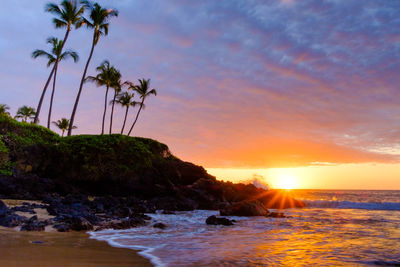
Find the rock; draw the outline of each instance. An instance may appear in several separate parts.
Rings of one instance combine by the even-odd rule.
[[[78,231],[80,231],[85,230],[85,231],[94,229],[93,228],[93,225],[86,219],[83,217],[78,216],[74,216],[69,219],[70,222],[70,226],[71,230]]]
[[[174,215],[177,214],[173,211],[169,210],[164,210],[163,209],[162,214],[169,215]]]
[[[152,226],[155,228],[164,229],[167,227],[165,224],[161,223],[156,223]]]
[[[266,216],[266,217],[277,218],[286,218],[288,217],[283,214],[284,213],[278,212],[269,212]]]
[[[117,229],[119,230],[126,229],[143,225],[145,225],[148,223],[140,216],[136,216],[132,218],[129,218],[117,219],[113,220],[104,222],[95,230],[97,231],[105,229]]]
[[[38,219],[36,215],[34,216],[32,216],[26,223],[22,225],[21,230],[22,231],[44,231],[45,229],[46,223],[44,222],[38,221]]]
[[[24,217],[20,216],[16,214],[11,214],[0,218],[0,226],[9,227],[14,227],[18,226],[27,221],[28,220]]]
[[[0,217],[4,217],[6,214],[8,209],[6,205],[5,205],[3,201],[0,200]]]
[[[267,215],[268,211],[261,202],[257,201],[241,201],[243,202],[239,202],[233,203],[224,207],[224,208],[220,209],[220,215],[223,216],[263,216]]]
[[[209,225],[223,225],[228,226],[233,225],[234,220],[230,220],[226,218],[218,217],[215,216],[215,215],[211,215],[213,216],[209,216],[206,220],[206,223]]]
[[[57,224],[53,226],[58,232],[69,232],[71,229],[69,225],[65,224]]]

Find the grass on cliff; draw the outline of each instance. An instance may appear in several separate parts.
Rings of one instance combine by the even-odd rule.
[[[19,174],[27,172],[31,172],[48,176],[62,176],[73,179],[96,180],[111,177],[121,178],[130,176],[139,170],[151,168],[153,160],[163,160],[174,159],[166,145],[151,139],[136,137],[131,137],[117,134],[109,135],[77,135],[63,138],[46,128],[38,125],[18,121],[6,116],[0,116],[0,174],[10,175],[14,172]]]

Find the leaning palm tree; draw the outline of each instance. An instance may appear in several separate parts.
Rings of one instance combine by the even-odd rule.
[[[141,111],[144,106],[144,102],[147,97],[153,94],[153,95],[157,95],[157,93],[156,89],[150,89],[150,79],[144,80],[146,79],[139,79],[139,81],[140,85],[139,85],[132,87],[133,90],[137,92],[142,100],[139,107],[136,117],[128,133],[128,137],[131,133],[131,132],[135,125],[138,119],[139,115]]]
[[[69,125],[69,120],[65,118],[60,119],[62,120],[53,121],[52,123],[58,127],[62,132],[62,138],[64,135],[64,133],[67,129],[68,131]],[[78,127],[74,126],[71,128],[75,129]]]
[[[15,118],[21,118],[21,119],[23,122],[27,122],[28,119],[34,119],[34,117],[36,114],[35,109],[31,107],[25,105],[21,107],[20,107],[17,112]]]
[[[57,16],[53,19],[53,23],[56,28],[66,28],[66,32],[60,49],[60,56],[62,52],[63,47],[67,40],[72,27],[78,28],[81,26],[82,16],[85,6],[81,5],[75,0],[63,0],[59,6],[55,4],[51,3],[47,4],[45,10]],[[47,88],[56,69],[58,64],[59,60],[56,60],[54,65],[51,71],[48,79],[43,89],[38,105],[36,115],[34,119],[34,123],[38,123],[42,104]]]
[[[0,104],[0,115],[10,116],[9,115],[11,114],[7,111],[11,108],[6,104]]]
[[[62,49],[64,45],[62,40],[58,40],[58,39],[54,37],[50,37],[46,42],[52,45],[52,49],[50,53],[43,50],[36,50],[32,53],[32,57],[35,58],[40,57],[44,57],[48,58],[47,66],[49,67],[54,64],[53,86],[51,96],[49,108],[47,127],[50,129],[50,125],[52,109],[55,90],[56,79],[57,75],[58,65],[60,61],[67,59],[70,57],[76,62],[77,62],[79,58],[77,53],[71,50],[68,50],[62,53]]]
[[[126,108],[125,113],[125,115],[122,128],[121,130],[121,134],[123,134],[129,109],[129,107],[133,107],[141,103],[135,102],[137,101],[132,101],[134,97],[134,96],[133,92],[131,95],[129,92],[124,92],[120,94],[119,94],[116,101],[115,102]]]
[[[93,54],[94,48],[97,44],[99,40],[101,35],[108,35],[109,22],[108,22],[110,18],[114,16],[118,16],[118,12],[113,9],[108,9],[101,7],[98,3],[92,4],[85,0],[85,5],[90,8],[90,19],[83,18],[82,24],[85,24],[88,28],[93,29],[93,36],[91,50],[83,73],[78,92],[73,109],[70,120],[70,126],[68,130],[68,136],[70,136],[72,132],[72,126],[74,122],[75,115],[79,101],[83,86],[86,76],[87,70]]]
[[[104,109],[102,121],[102,129],[101,134],[104,134],[105,118],[107,109],[108,99],[108,94],[110,87],[112,87],[120,78],[120,71],[116,70],[114,66],[111,66],[109,61],[105,60],[101,65],[96,68],[96,70],[100,73],[96,76],[88,76],[85,81],[88,81],[95,82],[97,86],[106,86],[105,100],[104,105]]]

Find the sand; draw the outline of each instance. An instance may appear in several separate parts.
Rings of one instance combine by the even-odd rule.
[[[140,256],[133,250],[121,248],[114,248],[110,246],[105,242],[89,239],[89,235],[85,233],[73,232],[66,233],[50,232],[19,232],[12,229],[0,228],[0,266],[30,266],[34,267],[39,266],[137,266],[152,266],[148,260]]]

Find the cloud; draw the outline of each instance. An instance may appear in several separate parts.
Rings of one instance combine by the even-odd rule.
[[[123,79],[135,81],[139,78],[152,78],[152,87],[158,88],[158,96],[149,98],[146,110],[140,117],[134,134],[151,137],[167,143],[173,152],[183,159],[195,161],[209,167],[308,165],[317,162],[339,163],[348,162],[396,162],[398,157],[391,148],[400,145],[400,110],[399,99],[400,37],[400,7],[393,1],[382,5],[373,0],[359,1],[306,0],[302,1],[271,0],[267,1],[256,0],[242,1],[238,0],[202,1],[178,0],[119,1],[103,0],[101,4],[117,8],[120,12],[119,17],[111,20],[109,37],[102,37],[95,51],[89,70],[90,75],[95,74],[95,67],[107,58],[123,73]],[[21,1],[3,3],[9,15],[2,16],[0,32],[0,58],[4,64],[0,66],[0,98],[12,107],[12,112],[24,104],[35,106],[49,71],[42,60],[31,60],[30,53],[37,48],[46,48],[45,39],[49,36],[63,36],[63,30],[55,30],[50,22],[52,16],[42,11],[47,1]],[[79,63],[63,62],[60,68],[55,103],[54,118],[69,117],[90,46],[90,33],[87,29],[73,30],[66,46],[78,51],[81,59]],[[78,127],[75,133],[99,133],[104,90],[88,83],[84,89],[76,120]],[[123,111],[117,108],[115,119],[115,130],[122,126]],[[133,121],[135,109],[127,121]],[[42,110],[44,118],[47,107]]]

